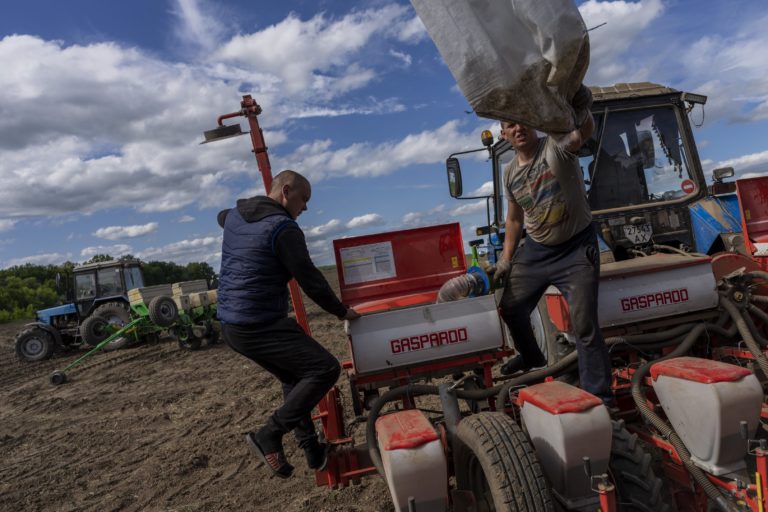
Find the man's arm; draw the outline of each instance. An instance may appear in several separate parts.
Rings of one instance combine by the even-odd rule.
[[[320,271],[316,268],[309,255],[303,232],[295,225],[289,225],[282,229],[275,239],[274,246],[275,253],[281,262],[296,280],[304,292],[317,304],[326,311],[342,319],[349,319],[349,311],[355,311],[342,304]]]
[[[587,111],[585,120],[581,127],[571,132],[568,137],[565,147],[566,150],[574,154],[578,153],[585,142],[590,138],[594,131],[594,120],[591,113]]]
[[[571,106],[573,107],[577,126],[577,129],[570,133],[567,137],[567,141],[564,148],[571,153],[577,153],[584,143],[590,138],[594,131],[594,120],[590,111],[593,101],[591,90],[582,83],[571,100]]]
[[[505,221],[505,240],[504,240],[502,257],[510,261],[512,258],[521,238],[524,222],[524,211],[515,200],[510,198],[508,201],[508,209]]]

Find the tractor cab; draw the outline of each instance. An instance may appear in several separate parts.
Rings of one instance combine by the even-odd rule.
[[[578,155],[589,203],[608,261],[629,259],[640,252],[648,252],[653,245],[667,245],[676,249],[711,254],[725,248],[720,234],[737,232],[741,229],[736,198],[728,199],[731,184],[721,181],[733,173],[732,169],[716,170],[717,193],[707,186],[687,115],[698,105],[706,103],[706,96],[687,93],[652,83],[637,83],[591,88],[594,99],[592,110],[595,121],[595,130]],[[503,181],[504,169],[516,154],[510,144],[503,140],[493,143],[485,131],[483,141],[491,161],[492,194],[476,195],[471,199],[483,197],[488,201],[488,226],[478,228],[478,235],[490,234],[490,259],[492,263],[501,249],[507,204]],[[466,153],[482,152],[484,148],[450,155],[447,164],[449,191],[453,197],[463,200],[462,189],[491,190],[488,183],[468,187],[462,181],[461,168],[481,167],[479,159]],[[469,178],[488,180],[487,170]],[[712,229],[713,219],[720,224]],[[465,179],[471,175],[465,170]]]
[[[100,303],[117,300],[127,302],[127,294],[130,289],[144,287],[144,282],[140,264],[137,260],[129,260],[125,261],[113,261],[88,264],[75,268],[73,272],[74,276],[73,301],[79,317],[84,318],[90,315],[92,309]]]

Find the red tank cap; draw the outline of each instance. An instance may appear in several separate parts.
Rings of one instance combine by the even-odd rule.
[[[521,406],[527,402],[548,412],[555,415],[567,413],[583,412],[603,403],[601,399],[581,389],[559,381],[552,381],[535,385],[522,389],[518,396],[518,401]]]
[[[654,381],[660,376],[673,377],[695,382],[705,383],[732,382],[737,381],[752,373],[749,369],[727,363],[706,359],[691,357],[678,357],[654,364],[651,368],[651,375]]]
[[[383,416],[377,419],[375,426],[380,448],[387,451],[402,449],[416,448],[427,443],[438,439],[438,434],[423,413],[417,410],[405,410]]]

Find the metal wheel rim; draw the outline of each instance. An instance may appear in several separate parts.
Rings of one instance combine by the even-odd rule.
[[[542,317],[537,306],[533,311],[530,317],[531,326],[538,346],[546,361],[549,361],[548,346],[545,336],[545,331]]]
[[[36,336],[26,339],[21,348],[24,355],[28,357],[34,357],[40,354],[44,351],[45,343],[40,337]]]

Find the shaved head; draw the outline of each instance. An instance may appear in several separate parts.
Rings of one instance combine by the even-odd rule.
[[[311,196],[311,187],[309,182],[305,177],[294,171],[290,170],[284,170],[275,176],[271,184],[269,197],[281,204],[289,213],[294,220],[306,209]]]
[[[309,182],[303,175],[291,170],[284,170],[277,174],[273,179],[270,189],[270,197],[273,194],[279,194],[285,184],[292,187],[305,185],[309,188]]]

